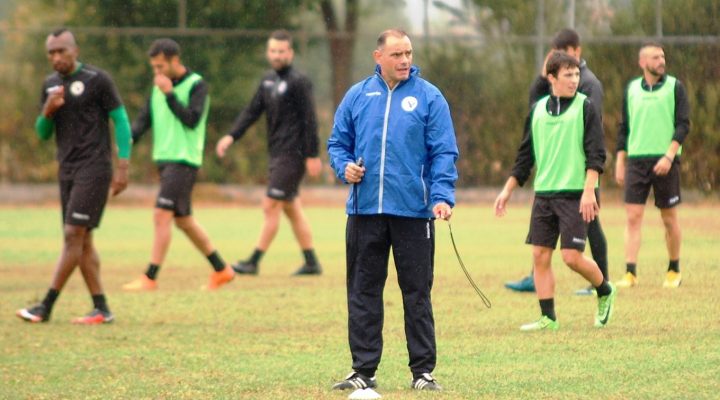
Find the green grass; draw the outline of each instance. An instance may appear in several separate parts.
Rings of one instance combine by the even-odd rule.
[[[301,263],[301,255],[285,222],[257,277],[238,277],[228,288],[208,294],[199,290],[211,269],[178,230],[160,275],[160,289],[153,293],[123,293],[118,287],[143,272],[148,259],[152,232],[150,208],[122,208],[111,204],[96,235],[109,302],[118,319],[111,326],[75,327],[68,320],[90,310],[90,298],[77,271],[58,300],[51,323],[36,325],[23,323],[13,316],[15,310],[40,300],[48,286],[62,241],[57,208],[0,208],[0,399],[115,399],[346,399],[347,393],[332,393],[328,386],[349,371],[344,280],[344,214],[341,208],[308,208],[316,245],[326,273],[320,278],[294,278],[289,276]],[[378,374],[381,395],[388,399],[435,398],[441,399],[598,398],[616,399],[715,398],[720,388],[720,253],[717,248],[720,208],[683,206],[680,212],[684,235],[682,265],[684,282],[680,290],[661,289],[667,261],[658,211],[648,207],[639,265],[640,287],[620,292],[614,318],[605,330],[592,328],[595,298],[573,296],[572,291],[586,284],[555,256],[556,306],[562,329],[556,333],[527,334],[518,331],[519,325],[539,317],[535,295],[513,294],[502,287],[504,281],[518,278],[530,271],[530,248],[523,244],[529,217],[528,207],[513,205],[505,219],[494,218],[489,207],[458,207],[452,225],[462,255],[473,276],[494,304],[487,311],[465,280],[452,251],[447,226],[437,225],[436,281],[433,294],[438,346],[438,364],[435,375],[448,390],[439,394],[411,393],[402,319],[402,304],[392,265],[386,292],[385,350]],[[227,261],[247,257],[254,244],[262,219],[259,209],[197,206],[195,214]],[[617,279],[623,271],[623,210],[611,204],[603,210],[602,219],[610,249],[611,273]]]

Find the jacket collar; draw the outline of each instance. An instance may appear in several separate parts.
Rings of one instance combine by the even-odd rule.
[[[407,80],[399,82],[397,86],[395,88],[405,84],[408,81],[412,79],[416,76],[420,76],[420,69],[419,67],[415,65],[411,65],[409,77]],[[387,83],[383,81],[385,80],[384,79],[381,74],[381,70],[380,65],[376,64],[375,69],[375,75],[378,79],[382,80],[386,87],[387,87]]]

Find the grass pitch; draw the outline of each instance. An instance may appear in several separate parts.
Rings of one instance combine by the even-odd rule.
[[[123,293],[119,286],[143,273],[148,259],[152,235],[152,209],[110,206],[94,239],[101,255],[104,285],[117,322],[106,326],[86,327],[70,325],[69,320],[90,310],[91,302],[78,270],[60,296],[49,324],[25,324],[13,315],[15,310],[38,301],[45,295],[62,242],[58,208],[0,208],[0,399],[345,399],[348,393],[330,392],[330,385],[350,371],[346,318],[344,243],[345,214],[341,208],[307,208],[324,274],[320,277],[289,277],[303,260],[286,221],[262,264],[259,277],[239,277],[227,287],[211,294],[199,291],[211,270],[206,261],[176,229],[168,258],[159,275],[159,290],[152,293]],[[614,399],[715,398],[720,390],[720,208],[681,206],[680,215],[684,235],[681,264],[684,280],[678,291],[661,288],[667,261],[659,213],[648,206],[638,267],[640,287],[620,292],[613,321],[603,330],[592,328],[595,298],[574,296],[571,292],[587,284],[554,257],[553,265],[557,281],[556,307],[561,326],[559,333],[519,333],[518,326],[540,316],[535,295],[510,293],[501,284],[530,272],[531,249],[523,243],[529,220],[529,207],[513,205],[504,219],[494,218],[489,207],[458,206],[452,224],[462,256],[472,275],[494,304],[487,311],[464,278],[453,253],[446,225],[437,223],[436,279],[433,294],[438,350],[437,378],[447,390],[437,394],[411,392],[402,320],[402,304],[392,264],[385,295],[385,349],[378,373],[379,391],[386,399],[435,398],[439,399],[600,398]],[[195,214],[227,262],[247,257],[253,247],[263,218],[256,208],[197,207]],[[623,210],[609,204],[600,215],[608,239],[611,276],[618,279],[623,272]]]

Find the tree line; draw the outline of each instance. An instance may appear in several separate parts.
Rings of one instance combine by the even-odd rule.
[[[183,48],[183,62],[203,75],[210,84],[212,101],[206,156],[199,180],[221,183],[261,183],[266,175],[265,126],[261,121],[231,151],[231,156],[219,161],[213,154],[214,145],[252,96],[266,67],[263,50],[267,33],[280,26],[295,32],[296,65],[313,79],[323,145],[331,130],[334,107],[350,84],[373,72],[370,55],[376,35],[382,28],[407,24],[401,17],[404,2],[340,1],[303,0],[255,2],[187,1],[186,27],[199,33],[175,37]],[[152,78],[145,51],[157,36],[150,27],[178,27],[177,0],[62,0],[63,14],[59,17],[57,0],[14,1],[3,26],[26,28],[0,30],[0,48],[5,56],[0,61],[0,106],[4,110],[0,123],[0,180],[6,182],[34,182],[55,180],[54,145],[39,143],[33,131],[43,77],[51,72],[44,54],[44,41],[48,32],[60,22],[66,26],[107,28],[107,33],[81,29],[77,34],[82,60],[107,70],[113,75],[132,119],[149,96]],[[537,72],[534,43],[515,39],[535,35],[538,2],[476,0],[463,2],[459,10],[451,10],[438,0],[430,6],[456,13],[451,33],[427,38],[412,36],[416,61],[425,77],[441,89],[450,103],[461,154],[459,165],[461,186],[498,185],[508,176],[522,133],[529,85]],[[611,186],[616,133],[625,83],[640,73],[636,58],[640,42],[616,42],[611,37],[621,35],[660,40],[655,36],[656,11],[652,2],[616,2],[615,8],[599,9],[598,2],[577,0],[576,27],[583,39],[583,56],[605,87],[604,123],[609,160],[602,184]],[[685,83],[691,106],[691,128],[682,157],[682,185],[711,193],[720,182],[720,119],[717,114],[720,98],[720,45],[715,41],[692,43],[665,43],[668,71]],[[664,35],[719,35],[720,6],[711,1],[663,2],[662,23]],[[144,140],[133,148],[132,180],[148,182],[155,179],[149,140]],[[544,18],[546,37],[567,25],[563,1],[545,1]],[[118,27],[144,27],[150,33],[122,34],[112,30]],[[328,169],[320,181],[328,184],[335,180]],[[222,35],[222,29],[246,32]]]

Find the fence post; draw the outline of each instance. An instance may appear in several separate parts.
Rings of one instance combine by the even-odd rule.
[[[542,67],[545,56],[544,52],[545,34],[545,22],[544,18],[545,10],[545,4],[544,0],[537,0],[537,5],[538,9],[536,15],[536,30],[535,47],[536,69],[538,72]]]
[[[662,16],[662,10],[663,6],[662,4],[662,0],[656,0],[655,15],[656,36],[660,39],[663,35]]]

